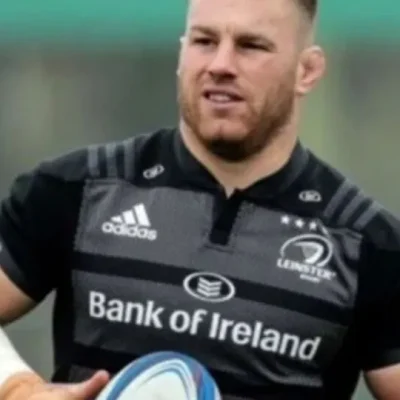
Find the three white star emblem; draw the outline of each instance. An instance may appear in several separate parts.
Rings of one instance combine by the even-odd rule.
[[[292,222],[297,228],[302,229],[307,228],[312,231],[314,231],[318,230],[318,222],[314,221],[308,223],[303,219],[299,218],[291,220],[293,219],[287,215],[281,217],[281,224],[289,226]]]

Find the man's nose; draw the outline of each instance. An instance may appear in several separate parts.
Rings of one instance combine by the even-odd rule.
[[[218,79],[230,77],[231,79],[237,75],[236,61],[235,50],[233,45],[226,43],[221,43],[216,49],[213,57],[208,67],[208,71],[213,78]]]

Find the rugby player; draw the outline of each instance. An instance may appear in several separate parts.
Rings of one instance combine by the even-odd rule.
[[[303,145],[298,136],[302,102],[323,77],[326,62],[323,50],[314,41],[317,0],[190,0],[178,68],[180,120],[176,128],[163,128],[122,141],[89,146],[41,163],[35,169],[17,177],[1,207],[0,222],[1,243],[0,318],[4,325],[21,317],[53,291],[57,292],[54,311],[55,371],[49,384],[25,363],[3,332],[0,344],[0,400],[86,400],[95,395],[115,372],[137,357],[156,350],[174,350],[189,354],[205,364],[216,378],[225,399],[351,399],[360,376],[364,373],[372,394],[380,400],[400,399],[400,267],[400,223],[393,215]]]

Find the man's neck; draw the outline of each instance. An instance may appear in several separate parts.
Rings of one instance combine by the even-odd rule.
[[[183,142],[191,153],[216,179],[224,188],[228,195],[232,193],[234,189],[244,189],[250,186],[254,183],[273,174],[282,168],[289,160],[297,141],[297,136],[289,131],[285,131],[276,136],[257,154],[251,158],[238,162],[228,162],[211,153],[182,122],[180,128]]]

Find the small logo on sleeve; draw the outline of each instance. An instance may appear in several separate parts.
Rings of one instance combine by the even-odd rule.
[[[320,193],[318,191],[312,190],[308,190],[301,192],[299,195],[299,199],[304,202],[307,203],[319,203],[322,201],[322,197]]]

